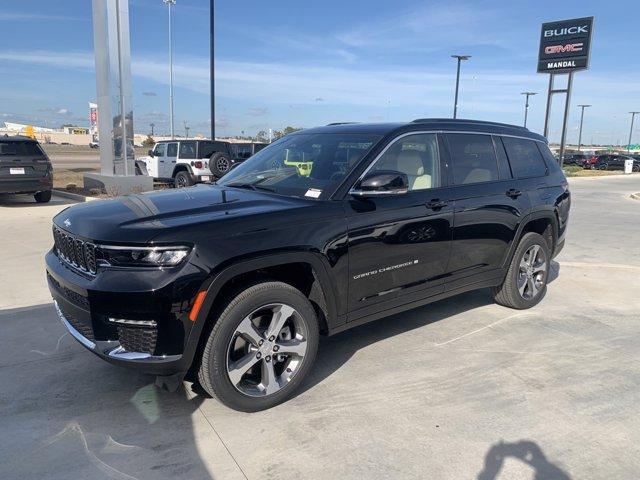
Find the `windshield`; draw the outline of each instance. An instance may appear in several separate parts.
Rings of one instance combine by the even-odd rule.
[[[217,184],[232,187],[266,190],[286,195],[313,198],[328,198],[338,185],[365,154],[380,140],[381,136],[368,134],[306,134],[302,133],[286,136],[260,151],[223,177]]]

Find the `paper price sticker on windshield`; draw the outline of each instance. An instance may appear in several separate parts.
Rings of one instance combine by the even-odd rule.
[[[305,194],[306,197],[317,198],[319,198],[322,192],[322,190],[311,188],[310,190],[309,188]]]

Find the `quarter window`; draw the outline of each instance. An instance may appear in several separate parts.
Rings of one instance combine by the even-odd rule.
[[[189,143],[185,142],[181,142],[179,152],[180,150],[180,159],[195,159],[196,157],[195,144],[190,142]],[[171,156],[173,155],[168,155]]]
[[[447,134],[446,136],[451,154],[452,160],[453,183],[457,185],[469,184],[495,181],[499,179],[497,162],[494,148],[492,140],[489,135],[468,134]]]
[[[502,138],[513,173],[516,178],[524,178],[542,176],[546,175],[547,169],[542,156],[534,141],[530,140],[510,137],[504,137]]]
[[[371,171],[389,170],[398,171],[407,175],[409,183],[409,191],[439,187],[439,159],[436,134],[416,134],[406,136],[393,143],[372,167]]]

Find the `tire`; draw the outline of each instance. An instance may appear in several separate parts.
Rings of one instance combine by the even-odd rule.
[[[500,286],[493,287],[492,292],[496,303],[514,309],[527,309],[536,305],[545,296],[551,258],[549,247],[544,237],[536,233],[526,233],[519,242],[504,280]],[[539,247],[532,268],[523,270],[522,263],[529,264],[530,252],[535,246]],[[521,291],[523,279],[524,281],[524,291]],[[539,264],[544,259],[544,266]],[[544,267],[544,271],[539,270]]]
[[[175,188],[183,188],[193,186],[194,182],[191,175],[186,171],[182,170],[177,172],[174,178],[174,184]]]
[[[636,172],[636,173],[640,172],[640,165],[634,165],[632,168],[632,172]]]
[[[232,165],[232,161],[229,155],[222,152],[218,152],[213,154],[210,158],[209,162],[209,166],[212,173],[215,177],[220,178],[224,175],[230,171]]]
[[[41,191],[34,194],[34,198],[37,203],[47,203],[51,200],[52,196],[52,191],[50,190],[46,190],[48,191]]]
[[[311,303],[300,291],[289,285],[281,282],[264,282],[250,286],[236,296],[226,307],[217,319],[206,342],[202,355],[198,376],[198,380],[205,391],[232,409],[245,412],[254,412],[270,408],[291,398],[311,369],[316,355],[319,337],[317,316]],[[291,354],[288,358],[286,352],[291,346],[301,349],[304,343],[303,355]],[[284,326],[281,330],[276,326],[278,318],[284,318]],[[250,337],[244,337],[239,331],[251,332]],[[247,368],[236,368],[237,365],[252,365]],[[278,311],[286,314],[278,317]],[[275,339],[271,336],[276,329]],[[266,373],[270,369],[272,376]]]

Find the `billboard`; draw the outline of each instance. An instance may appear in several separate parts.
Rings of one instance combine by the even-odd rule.
[[[590,17],[576,19],[542,23],[540,42],[537,73],[568,73],[572,71],[588,69],[589,63],[590,51],[594,18]]]

